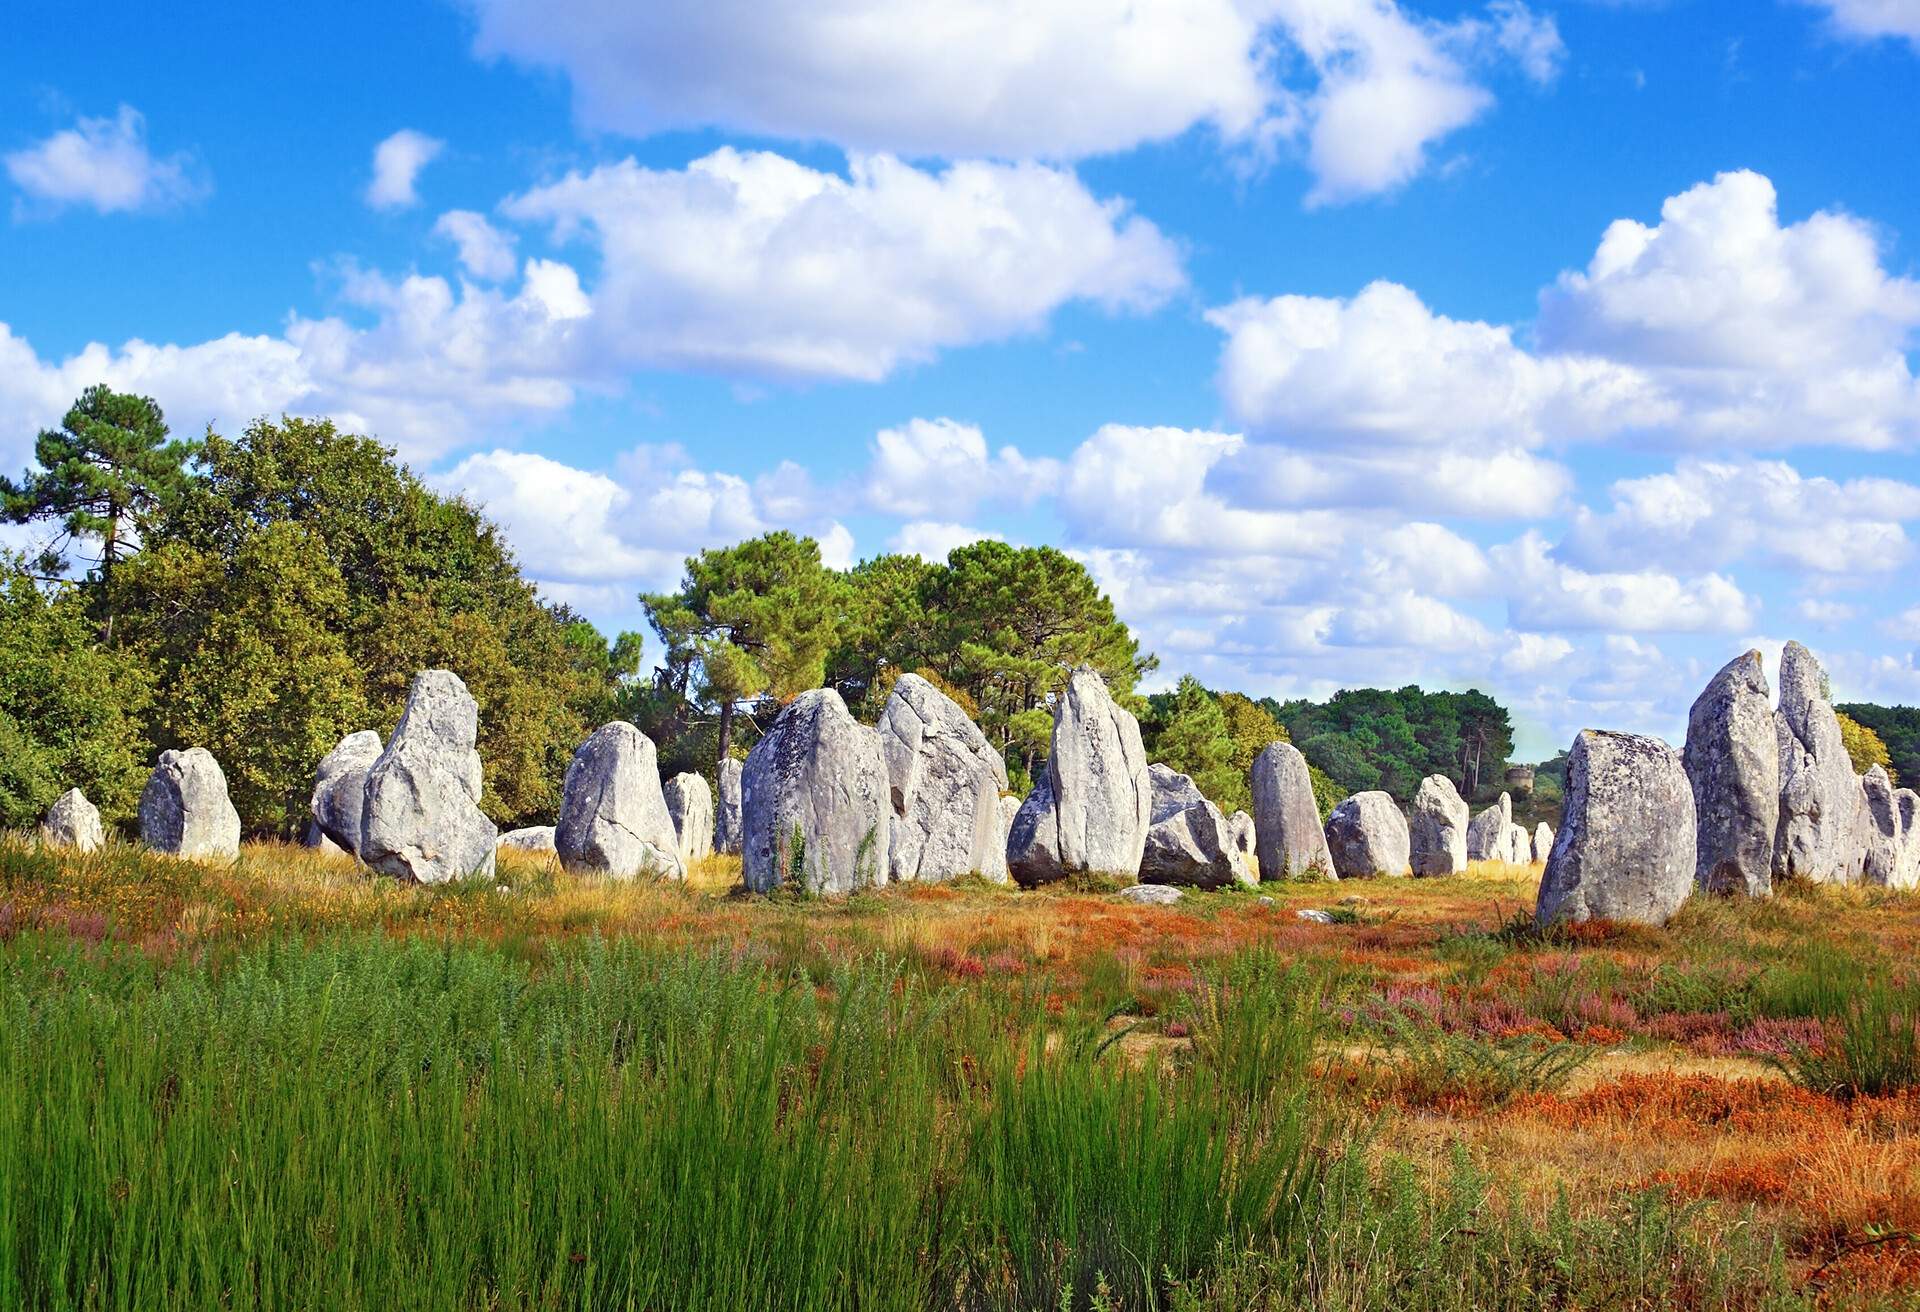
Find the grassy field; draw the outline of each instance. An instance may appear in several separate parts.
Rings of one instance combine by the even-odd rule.
[[[1668,931],[1593,928],[1544,940],[1527,928],[1537,870],[1486,867],[1454,880],[1275,886],[1138,908],[1088,888],[1026,895],[981,885],[894,888],[832,903],[738,896],[736,866],[712,861],[684,888],[577,881],[534,859],[504,859],[498,882],[405,889],[299,849],[249,845],[236,867],[209,869],[118,847],[75,858],[0,839],[0,1308],[513,1308],[1178,1309],[1760,1308],[1920,1306],[1920,898],[1861,890],[1790,890],[1766,905],[1694,901]],[[1305,906],[1334,912],[1332,926],[1300,921]]]

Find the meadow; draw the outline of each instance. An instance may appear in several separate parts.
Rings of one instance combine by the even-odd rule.
[[[1667,930],[1590,926],[1542,937],[1529,927],[1537,868],[1477,867],[1457,879],[1271,885],[1147,908],[1118,902],[1096,884],[1025,894],[974,882],[884,889],[836,901],[741,896],[736,863],[714,858],[685,887],[576,880],[539,858],[505,855],[496,881],[406,888],[298,848],[250,843],[230,868],[185,864],[117,844],[83,857],[0,838],[0,1308],[588,1308],[1065,1309],[1894,1308],[1920,1305],[1920,896],[1792,887],[1765,904],[1694,899]]]

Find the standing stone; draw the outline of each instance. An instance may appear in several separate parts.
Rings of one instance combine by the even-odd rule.
[[[312,817],[302,832],[301,845],[327,856],[349,856],[353,855],[331,839]]]
[[[1781,656],[1779,705],[1774,717],[1780,769],[1780,803],[1773,857],[1773,878],[1793,877],[1819,883],[1857,881],[1864,856],[1858,829],[1859,786],[1843,741],[1835,711],[1827,698],[1825,675],[1817,661],[1803,645],[1789,641]]]
[[[1313,795],[1309,766],[1297,748],[1286,742],[1271,743],[1253,762],[1250,775],[1259,870],[1262,880],[1338,877]]]
[[[1694,796],[1698,829],[1696,882],[1701,889],[1717,893],[1765,897],[1770,895],[1781,799],[1781,747],[1760,652],[1751,650],[1719,671],[1692,706],[1683,758]]]
[[[163,751],[138,803],[138,817],[142,840],[154,850],[188,859],[231,858],[238,856],[241,822],[231,801],[223,771],[213,756],[203,748]]]
[[[1004,760],[958,704],[921,676],[909,673],[898,676],[877,724],[888,774],[890,811],[889,859],[891,880],[937,882],[976,872],[991,876],[1005,869],[1005,833],[1000,820],[999,796],[1008,783]]]
[[[99,812],[79,788],[71,788],[56,799],[38,827],[39,840],[48,847],[72,849],[83,853],[97,850],[105,842],[105,831]]]
[[[1895,887],[1903,874],[1905,851],[1909,838],[1905,831],[1900,804],[1885,767],[1875,764],[1860,779],[1860,841],[1863,852],[1862,878],[1866,883]]]
[[[500,835],[496,844],[496,849],[511,849],[522,852],[541,854],[552,854],[556,852],[556,826],[530,826],[509,831]]]
[[[1383,791],[1363,791],[1344,800],[1333,811],[1325,826],[1325,836],[1335,868],[1341,879],[1379,875],[1400,876],[1410,873],[1411,839],[1409,824],[1390,794]]]
[[[744,881],[750,891],[768,894],[782,885],[817,894],[841,894],[889,882],[889,819],[887,767],[878,733],[855,722],[836,690],[818,689],[802,694],[786,707],[748,757],[743,776]]]
[[[602,874],[625,880],[645,874],[681,879],[686,873],[677,833],[659,779],[656,749],[651,739],[628,721],[614,721],[600,727],[575,751],[566,773],[555,837],[555,849],[566,870]]]
[[[1139,872],[1139,882],[1215,889],[1237,884],[1253,886],[1258,878],[1228,818],[1196,788],[1191,778],[1157,762],[1149,770],[1153,798],[1152,815]]]
[[[1229,843],[1239,855],[1241,863],[1251,876],[1251,882],[1257,886],[1258,880],[1257,847],[1257,829],[1254,819],[1248,812],[1236,810],[1228,818]]]
[[[1014,880],[1029,887],[1081,872],[1134,876],[1140,866],[1152,817],[1152,786],[1136,718],[1114,702],[1098,672],[1084,666],[1074,672],[1055,703],[1050,755],[1044,777],[1022,805],[1009,836],[1009,868]]]
[[[715,812],[714,850],[725,854],[739,854],[742,849],[742,791],[743,763],[737,759],[730,757],[720,764],[717,774],[718,790]]]
[[[1509,825],[1508,844],[1510,862],[1517,865],[1531,865],[1535,859],[1530,838],[1524,827],[1518,824]]]
[[[1023,801],[1019,796],[1005,795],[998,798],[996,804],[996,818],[999,832],[993,865],[981,872],[985,877],[1002,884],[1012,882],[1008,862],[1009,841],[1013,823]]]
[[[367,773],[383,752],[378,732],[364,730],[346,735],[320,762],[310,800],[310,815],[319,832],[343,853],[356,854],[359,850],[364,823]]]
[[[493,871],[498,829],[479,807],[482,783],[477,748],[478,706],[460,677],[447,670],[428,670],[416,675],[392,738],[366,774],[359,857],[370,868],[409,882],[435,884]]]
[[[1423,780],[1415,796],[1410,821],[1411,864],[1415,875],[1425,877],[1447,876],[1465,872],[1468,860],[1469,809],[1450,778],[1434,773]]]
[[[1467,852],[1469,861],[1488,861],[1511,863],[1513,859],[1511,844],[1511,799],[1508,793],[1502,791],[1499,801],[1473,818],[1467,833]]]
[[[1568,763],[1565,815],[1541,881],[1535,923],[1544,927],[1556,921],[1583,922],[1591,918],[1664,925],[1685,900],[1694,885],[1696,829],[1692,789],[1679,753],[1657,738],[1584,729],[1576,738]]]
[[[693,863],[711,855],[717,826],[712,791],[702,775],[684,771],[663,785],[664,801],[677,835],[677,850],[683,869],[690,869]]]
[[[1544,862],[1551,850],[1554,840],[1554,830],[1544,822],[1540,822],[1535,829],[1532,842],[1532,858],[1535,863]]]
[[[1895,792],[1895,802],[1899,817],[1903,840],[1900,859],[1890,886],[1901,889],[1912,889],[1920,886],[1920,793],[1904,788]]]

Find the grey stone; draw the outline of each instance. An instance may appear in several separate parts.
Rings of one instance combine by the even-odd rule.
[[[1398,876],[1409,874],[1411,862],[1411,839],[1408,821],[1390,795],[1383,791],[1363,791],[1344,800],[1333,811],[1325,826],[1326,841],[1337,873],[1342,879],[1377,875]]]
[[[600,727],[575,751],[565,776],[555,838],[556,853],[566,870],[602,874],[621,880],[648,875],[679,879],[685,876],[679,840],[659,779],[656,748],[650,738],[628,721],[614,721]]]
[[[1545,861],[1552,848],[1554,841],[1554,830],[1544,822],[1539,822],[1534,831],[1532,845],[1532,855],[1534,863],[1541,863]]]
[[[1315,802],[1308,765],[1301,753],[1290,743],[1276,741],[1263,750],[1253,763],[1250,773],[1259,872],[1262,879],[1338,878]]]
[[[105,843],[105,832],[100,813],[79,788],[70,788],[56,799],[39,825],[38,832],[40,841],[47,846],[85,852],[95,851]]]
[[[1895,792],[1895,800],[1903,836],[1903,845],[1895,876],[1890,886],[1901,889],[1920,887],[1920,793],[1903,787]]]
[[[367,774],[382,753],[382,744],[377,731],[363,730],[346,735],[319,763],[310,800],[310,814],[315,827],[340,851],[357,855],[364,826]]]
[[[302,845],[327,856],[341,856],[352,857],[353,855],[330,838],[315,820],[311,818],[303,831],[301,841]]]
[[[1591,918],[1664,925],[1683,903],[1695,884],[1695,821],[1692,789],[1679,753],[1657,738],[1585,729],[1577,736],[1568,763],[1566,805],[1562,824],[1543,875],[1536,908],[1536,922],[1543,927],[1556,921],[1583,922]]]
[[[750,754],[743,775],[743,876],[748,890],[766,894],[785,884],[814,894],[840,894],[889,882],[889,790],[887,768],[878,733],[857,723],[836,691],[816,688],[789,703]]]
[[[359,858],[372,869],[409,882],[436,883],[493,872],[498,829],[479,807],[481,782],[476,749],[478,706],[458,676],[447,670],[429,670],[416,675],[393,737],[367,772]]]
[[[712,791],[703,776],[690,772],[684,772],[668,780],[663,787],[663,798],[677,837],[677,850],[683,869],[690,869],[693,863],[712,855],[717,824]]]
[[[1897,886],[1904,873],[1903,867],[1908,837],[1896,792],[1884,767],[1876,763],[1860,779],[1861,798],[1859,804],[1863,864],[1862,877],[1865,882],[1883,886]]]
[[[1436,774],[1424,778],[1416,794],[1410,816],[1410,858],[1414,874],[1423,877],[1447,876],[1465,872],[1468,860],[1469,808],[1448,776]]]
[[[515,829],[501,834],[496,843],[497,848],[509,848],[523,852],[541,854],[556,854],[556,838],[557,830],[555,826],[530,826]]]
[[[1235,811],[1228,818],[1229,843],[1239,855],[1239,859],[1254,883],[1258,883],[1257,844],[1257,828],[1253,818],[1247,811]]]
[[[1865,856],[1858,829],[1859,786],[1843,741],[1836,714],[1827,697],[1825,674],[1812,654],[1798,642],[1787,642],[1781,658],[1779,705],[1774,715],[1779,758],[1781,793],[1773,860],[1773,878],[1797,878],[1817,883],[1857,881]]]
[[[876,726],[888,772],[890,813],[889,861],[893,881],[939,882],[975,872],[1004,879],[1006,835],[1000,819],[1000,795],[1008,783],[1004,760],[958,704],[921,676],[909,673],[897,678]]]
[[[1008,865],[1014,879],[1028,888],[1079,872],[1132,875],[1139,870],[1152,817],[1152,788],[1139,728],[1134,716],[1113,701],[1100,674],[1085,666],[1075,671],[1055,702],[1050,754],[1043,779],[1024,802],[1009,834]]]
[[[1163,885],[1137,884],[1122,889],[1114,895],[1119,900],[1137,904],[1167,906],[1177,903],[1183,896],[1183,890],[1177,886]]]
[[[1509,859],[1513,864],[1524,865],[1531,865],[1536,858],[1533,852],[1531,840],[1525,828],[1517,823],[1509,826]]]
[[[742,807],[742,781],[744,766],[740,760],[730,757],[720,763],[717,773],[718,788],[715,809],[714,851],[736,855],[741,852],[743,840]]]
[[[1781,800],[1781,749],[1761,654],[1751,650],[1719,670],[1691,707],[1683,758],[1693,792],[1698,826],[1696,883],[1705,891],[1763,897],[1770,895]]]
[[[1335,917],[1325,910],[1308,908],[1302,908],[1295,911],[1296,920],[1322,925],[1332,925],[1336,923]]]
[[[1008,862],[1009,841],[1014,820],[1018,813],[1023,799],[1012,795],[1004,795],[997,800],[996,810],[999,826],[999,836],[996,863],[992,869],[982,871],[983,875],[997,882],[1004,883],[1012,882]]]
[[[137,805],[141,839],[156,851],[191,859],[228,859],[238,856],[241,822],[230,799],[223,771],[213,756],[203,748],[163,751]]]
[[[1467,854],[1469,861],[1486,861],[1510,863],[1514,860],[1511,845],[1511,799],[1508,793],[1502,791],[1499,801],[1474,817],[1468,829],[1467,838]]]
[[[1213,889],[1259,882],[1233,824],[1214,803],[1202,796],[1190,777],[1157,763],[1150,767],[1153,822],[1149,828],[1139,871],[1140,882]]]

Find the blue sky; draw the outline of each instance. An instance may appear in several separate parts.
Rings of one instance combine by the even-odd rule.
[[[486,503],[543,586],[611,627],[638,627],[637,590],[670,585],[686,552],[778,526],[814,533],[836,561],[997,535],[1081,554],[1173,676],[1287,697],[1361,684],[1487,687],[1516,710],[1524,754],[1545,755],[1584,725],[1680,734],[1687,704],[1714,669],[1749,646],[1809,641],[1844,697],[1920,703],[1920,386],[1914,378],[1920,299],[1920,0],[1425,2],[1421,0],[840,0],[802,5],[532,0],[179,11],[24,3],[0,51],[0,462],[16,467],[80,388],[99,379],[154,395],[182,433],[280,412],[325,414],[386,439],[433,482]]]

